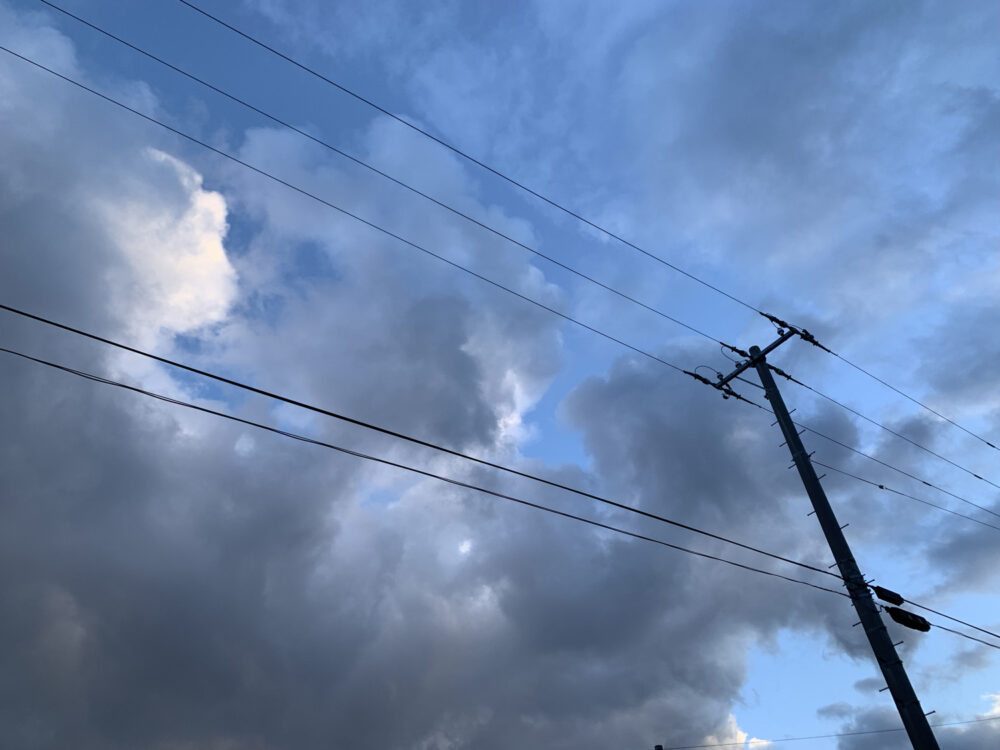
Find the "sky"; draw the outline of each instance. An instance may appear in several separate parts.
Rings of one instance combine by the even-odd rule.
[[[177,1],[64,0],[56,5],[258,109],[254,112],[40,1],[0,0],[0,45],[133,109],[134,113],[0,51],[0,303],[438,445],[560,483],[826,569],[833,561],[772,417],[671,369],[726,372],[734,365],[718,343],[766,346],[777,334],[754,306],[809,330],[840,359],[795,337],[768,358],[803,383],[779,382],[796,420],[882,463],[806,431],[802,438],[816,459],[869,482],[828,470],[823,482],[864,573],[908,598],[993,631],[1000,627],[998,532],[1000,427],[1000,344],[992,332],[1000,326],[1000,65],[995,46],[1000,10],[993,2],[570,2],[197,0],[194,4],[336,82],[336,88]],[[901,725],[848,600],[825,593],[79,377],[0,351],[0,720],[4,747],[166,750],[644,748],[715,744],[812,750],[908,747],[904,733],[857,734]],[[0,311],[0,347],[793,578],[836,587],[833,579],[531,481],[186,372]],[[936,628],[925,634],[887,625],[944,748],[980,750],[1000,743],[1000,703],[1000,652]],[[846,363],[846,359],[965,427],[964,432]],[[914,442],[908,442],[817,394],[818,390]],[[751,374],[735,390],[763,403]],[[838,733],[845,736],[769,744],[757,741]]]

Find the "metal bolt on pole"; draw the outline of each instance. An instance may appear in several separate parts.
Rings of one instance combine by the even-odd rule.
[[[768,366],[764,354],[788,337],[784,337],[763,352],[756,346],[750,348],[751,361],[747,364],[755,367],[811,502],[851,599],[898,710],[906,731],[915,750],[938,750],[938,744],[872,597],[818,478]]]

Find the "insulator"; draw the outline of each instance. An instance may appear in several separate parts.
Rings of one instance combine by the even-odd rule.
[[[885,609],[894,621],[903,626],[923,632],[930,631],[930,624],[925,618],[905,610],[895,607],[890,606]]]
[[[894,605],[902,605],[904,602],[904,598],[894,591],[878,586],[871,586],[871,589],[876,596],[883,601],[887,602]]]

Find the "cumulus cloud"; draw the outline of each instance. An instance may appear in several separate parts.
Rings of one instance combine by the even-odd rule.
[[[0,731],[13,746],[43,748],[303,748],[330,745],[411,748],[605,748],[745,740],[740,702],[750,649],[791,629],[821,634],[874,674],[866,643],[841,599],[623,538],[309,446],[3,359],[0,420],[15,438],[0,445],[0,634],[9,665],[0,676]],[[734,408],[647,360],[593,349],[557,319],[235,165],[215,163],[40,74],[4,59],[0,81],[0,208],[6,234],[2,299],[165,351],[278,391],[452,447],[508,461],[641,507],[825,566],[827,555],[793,473],[776,471],[786,455],[756,410]],[[485,22],[449,45],[472,11],[438,4],[419,14],[392,2],[367,16],[311,3],[255,2],[284,32],[343,61],[397,49],[392,70],[416,118],[552,186],[645,239],[666,232],[695,264],[754,288],[778,270],[781,284],[759,286],[770,300],[791,280],[823,288],[815,304],[800,303],[793,313],[841,331],[886,302],[885,320],[896,320],[935,287],[922,273],[939,241],[982,219],[980,202],[962,207],[976,160],[990,149],[991,95],[973,92],[974,58],[939,75],[933,100],[915,109],[934,19],[963,37],[931,3],[924,24],[897,9],[848,4],[820,22],[792,3],[720,19],[708,8],[629,4],[610,18],[543,5],[512,28]],[[674,360],[714,362],[715,350],[679,340],[584,294],[523,253],[281,131],[247,121],[229,132],[241,158],[550,305],[608,320]],[[695,294],[604,251],[603,240],[566,227],[385,118],[373,118],[348,135],[367,157],[509,233],[721,324]],[[5,341],[268,421],[509,491],[567,510],[775,570],[781,566],[525,483],[253,397],[217,388],[4,318]],[[158,109],[158,93],[144,83],[100,76],[44,18],[0,5],[5,39],[79,77],[99,77],[119,93]],[[592,470],[522,457],[540,403],[555,390],[563,425],[580,440]],[[905,538],[974,579],[990,568],[986,537],[921,540],[924,526]],[[802,406],[821,430],[901,462],[918,460],[875,440],[839,411]],[[892,726],[893,714],[831,701],[822,716],[861,729]],[[961,747],[986,747],[996,730],[986,725],[947,730]],[[883,524],[896,518],[836,485],[850,511]],[[952,125],[916,165],[905,160],[945,120]],[[989,295],[985,290],[962,316],[942,316],[942,331],[957,332]],[[901,413],[894,425],[930,441],[933,426]],[[313,33],[326,24],[358,33],[347,47]],[[901,190],[885,242],[871,238]],[[925,116],[932,123],[896,140],[893,129]],[[770,330],[726,319],[727,332]],[[888,127],[872,135],[866,126],[889,111]],[[870,173],[907,166],[888,183]],[[968,382],[948,398],[973,400]],[[872,94],[874,74],[889,93]],[[958,277],[950,265],[934,283]]]
[[[136,322],[131,334],[164,328],[176,333],[185,333],[223,320],[236,295],[236,276],[222,245],[226,230],[226,202],[219,193],[202,189],[202,176],[190,166],[160,150],[150,149],[143,154],[150,170],[168,172],[157,176],[164,184],[156,200],[151,200],[148,184],[124,196],[101,196],[93,207],[127,262],[129,275],[116,283],[133,301],[122,313]],[[164,193],[178,195],[174,205],[162,198]]]

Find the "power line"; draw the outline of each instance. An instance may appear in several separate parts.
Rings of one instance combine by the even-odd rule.
[[[80,377],[95,382],[129,391],[172,404],[215,416],[300,441],[444,482],[459,487],[472,490],[606,530],[703,558],[717,561],[735,567],[806,586],[847,598],[847,594],[841,591],[762,569],[708,553],[697,551],[581,516],[563,511],[455,478],[302,435],[144,389],[29,355],[4,347],[0,347],[1,352]]]
[[[504,240],[533,254],[560,268],[655,314],[702,337],[726,347],[731,347],[715,337],[671,315],[585,273],[485,223],[376,167],[370,163],[242,99],[92,23],[47,0],[38,0],[43,4],[110,38],[181,75],[303,137],[458,216]]]
[[[1000,516],[995,512],[918,476],[897,467],[876,457],[817,430],[801,422],[793,421],[796,426],[851,452],[889,469],[969,505],[990,514]],[[742,396],[737,399],[771,415],[771,410],[761,404]],[[847,472],[841,472],[848,476],[869,484],[868,481]],[[709,385],[713,385],[712,381],[702,380]]]
[[[424,192],[320,138],[212,84],[85,19],[47,0],[38,0],[43,4],[224,97],[329,150],[495,235],[564,270],[698,335],[742,355],[746,353],[695,327],[673,316],[540,251]],[[832,403],[933,456],[999,489],[1000,486],[959,464],[832,397],[776,368],[772,368],[782,376]]]
[[[564,270],[725,348],[745,357],[746,353],[699,329],[673,316],[540,251],[424,192],[320,138],[244,100],[88,21],[46,0],[38,1],[97,32],[174,71],[220,95],[329,150],[495,235]],[[834,404],[931,455],[999,489],[998,485],[967,468],[900,433],[834,398],[776,368],[772,368],[780,375]]]
[[[746,308],[765,315],[761,309],[634,243],[496,169],[457,147],[399,116],[380,105],[242,30],[201,8],[188,0],[178,0],[184,5],[221,26],[305,72],[385,115],[409,129],[420,134],[488,172],[601,233]],[[996,450],[1000,449],[993,443],[923,403],[836,352],[830,351],[833,356],[924,409]]]
[[[333,80],[206,11],[187,0],[178,1],[247,40],[385,115],[408,128],[428,138],[470,162],[512,185],[585,224],[595,230],[631,248],[665,266],[755,312],[761,312],[758,308],[708,282],[592,221],[479,160],[462,150],[386,109],[371,100]]]
[[[139,117],[202,147],[336,211],[400,242],[522,300],[615,343],[681,373],[686,374],[711,385],[710,381],[693,374],[673,363],[646,350],[627,342],[506,286],[401,236],[283,179],[209,144],[56,71],[1,45],[1,50]],[[812,429],[808,428],[817,435],[890,468],[964,502],[994,515],[1000,515],[964,498],[908,473]],[[734,393],[730,393],[738,398],[754,403]]]
[[[922,604],[917,603],[909,599],[903,599],[908,604],[933,613],[949,620],[963,625],[998,639],[1000,639],[1000,634],[980,627],[946,614]]]
[[[144,389],[29,355],[0,346],[0,352],[92,381],[149,397],[172,404],[317,446],[440,481],[454,486],[479,492],[493,497],[583,523],[598,528],[695,556],[720,562],[734,567],[805,586],[846,598],[851,598],[844,592],[707,553],[694,550],[662,540],[547,506],[451,477],[288,431]],[[1000,647],[952,629],[932,623],[935,627],[994,648]]]
[[[990,485],[996,489],[1000,489],[1000,485],[916,441],[838,400],[799,380],[776,368],[771,367],[788,380],[828,401],[890,434],[906,442],[924,452]]]
[[[995,516],[1000,517],[1000,513],[978,504],[940,486],[886,462],[870,454],[864,452],[832,437],[800,423],[795,424],[826,440],[872,461],[956,499],[964,503]]]
[[[953,510],[918,497],[895,489],[887,485],[870,480],[847,471],[813,459],[813,463],[826,469],[846,476],[869,485],[908,499],[912,500],[953,515],[999,531],[1000,527]]]
[[[465,271],[478,278],[515,295],[527,301],[586,328],[670,367],[676,370],[684,372],[677,366],[658,357],[608,335],[569,316],[499,284],[466,268],[403,238],[368,221],[334,205],[315,195],[228,154],[142,113],[127,106],[99,92],[4,47],[0,48],[12,55],[95,95],[162,127],[246,167],[322,203],[402,242],[460,269]],[[23,313],[7,306],[2,308],[14,312]],[[855,449],[845,446],[856,452],[861,452]],[[440,446],[428,446],[440,449]],[[40,320],[37,316],[29,316]],[[816,432],[823,437],[828,437]],[[270,394],[272,398],[275,394]]]
[[[959,636],[979,643],[992,648],[1000,650],[1000,645],[988,642],[976,637],[933,622],[928,621],[932,626]]]
[[[512,294],[526,301],[641,354],[659,362],[677,371],[687,374],[691,374],[674,364],[590,326],[570,316],[511,289],[396,234],[278,177],[154,118],[128,106],[117,100],[1,45],[1,50],[15,57],[142,118],[268,178],[364,224],[403,243],[470,274],[483,281]],[[0,305],[1,309],[67,330],[174,366],[273,398],[277,398],[293,405],[309,408],[339,419],[357,424],[361,422],[289,399],[218,376],[100,337],[17,309],[6,305]],[[527,477],[555,486],[561,486],[556,483],[526,474],[482,459],[478,459],[398,433],[397,436],[415,443],[427,446],[514,474]],[[811,428],[806,428],[819,435],[861,455],[867,455],[845,444],[835,440]],[[787,562],[791,561],[731,540],[725,540],[729,542]],[[644,515],[654,516],[641,511],[594,496],[601,501]],[[819,572],[829,573],[803,563],[792,562]],[[388,434],[394,434],[389,431],[369,425],[363,425]],[[571,488],[563,487],[577,494],[588,494]],[[760,404],[738,397],[762,409]],[[679,525],[675,522],[657,517],[667,523]],[[696,533],[711,534],[700,530]],[[871,457],[867,456],[880,463],[885,463]],[[925,481],[930,486],[935,486]]]
[[[55,76],[116,106],[248,169],[363,224],[372,229],[476,278],[483,282],[630,350],[681,373],[687,374],[683,368],[648,351],[627,342],[502,284],[377,224],[345,209],[311,192],[165,123],[92,88],[1,45],[0,50]]]
[[[259,395],[325,416],[455,457],[568,492],[631,513],[748,550],[787,563],[839,579],[837,575],[821,568],[775,554],[661,515],[630,506],[593,493],[478,457],[337,412],[323,408],[164,357],[0,303],[0,309],[185,371]]]
[[[815,572],[839,579],[837,575],[821,568],[789,558],[656,514],[626,505],[574,487],[467,454],[342,414],[309,404],[164,357],[0,303],[0,309],[165,364],[244,390],[418,445],[575,494],[630,513],[676,527]],[[1,351],[109,384],[145,393],[140,389],[93,376],[7,349],[0,348]],[[994,636],[991,632],[918,604],[913,605]],[[177,403],[211,413],[217,412],[183,402]],[[986,643],[957,631],[951,631],[958,635]],[[749,402],[760,409],[765,408],[754,402]],[[277,430],[271,430],[294,437],[294,435]],[[227,418],[242,420],[220,413]],[[162,400],[170,399],[155,395]]]
[[[998,446],[954,420],[948,417],[917,399],[909,395],[900,389],[862,367],[858,365],[836,352],[831,352],[832,355],[846,364],[927,411],[995,450],[1000,451]]]
[[[385,465],[397,468],[547,512],[620,534],[762,574],[800,584],[848,598],[847,593],[710,554],[693,550],[661,540],[553,508],[457,479],[319,440],[188,402],[29,355],[0,346],[1,352],[93,381],[150,397],[166,402],[298,440]],[[652,518],[786,562],[840,579],[827,571],[731,540],[725,537],[706,532],[625,506],[616,506]],[[975,637],[932,622],[933,626],[984,645],[999,649],[1000,647]],[[522,475],[548,484],[552,482],[525,474]],[[939,612],[922,607],[958,622],[966,623]],[[968,626],[992,635],[989,631],[970,625]],[[150,355],[154,360],[167,361],[154,355]],[[200,371],[181,365],[186,369],[196,372]],[[217,377],[224,382],[232,381]]]
[[[744,747],[749,744],[751,745],[782,742],[790,742],[864,735],[879,734],[904,731],[903,727],[893,728],[836,733],[810,736],[779,738],[769,740],[763,739],[748,739],[742,742],[701,744],[697,745],[675,746],[663,746],[663,750],[701,750],[707,748],[736,747]],[[931,724],[933,728],[975,724],[1000,719],[1000,715],[978,719],[962,721]]]

